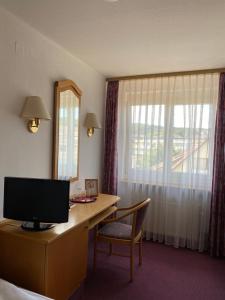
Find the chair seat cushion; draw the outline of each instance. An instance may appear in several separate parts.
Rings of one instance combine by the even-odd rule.
[[[118,222],[114,222],[105,225],[99,230],[99,234],[105,236],[107,236],[122,239],[131,239],[132,227],[131,225],[126,224]]]

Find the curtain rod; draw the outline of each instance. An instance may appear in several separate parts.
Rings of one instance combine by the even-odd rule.
[[[164,73],[148,74],[135,75],[116,77],[106,78],[107,83],[108,82],[111,81],[115,81],[119,80],[120,81],[124,80],[139,79],[149,78],[158,77],[165,77],[183,75],[192,75],[197,74],[214,73],[218,73],[225,72],[225,67],[223,68],[208,69],[198,70],[187,71],[173,72]]]

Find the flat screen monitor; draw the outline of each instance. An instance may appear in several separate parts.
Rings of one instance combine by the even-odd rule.
[[[69,181],[61,180],[40,179],[30,178],[5,177],[4,186],[4,200],[3,217],[11,219],[25,221],[22,226],[24,229],[37,230],[45,230],[52,226],[52,224],[40,224],[43,223],[63,223],[68,221],[69,203]]]

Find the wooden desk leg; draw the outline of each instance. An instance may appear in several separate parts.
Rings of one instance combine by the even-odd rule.
[[[96,249],[97,245],[97,226],[99,225],[95,226],[94,231],[94,246],[93,261],[93,269],[94,273],[96,271],[96,267],[97,253],[97,247]]]

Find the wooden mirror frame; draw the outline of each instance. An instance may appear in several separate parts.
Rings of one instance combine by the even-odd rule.
[[[58,176],[58,167],[59,145],[59,119],[60,97],[60,93],[69,90],[73,92],[78,99],[78,103],[79,109],[78,116],[79,120],[78,121],[78,134],[77,165],[77,176],[71,177],[67,180],[73,181],[78,180],[79,176],[79,152],[80,130],[80,104],[81,100],[82,92],[76,84],[71,80],[59,80],[61,81],[56,81],[54,85],[54,115],[53,136],[53,160],[52,175],[53,179],[59,179]]]

